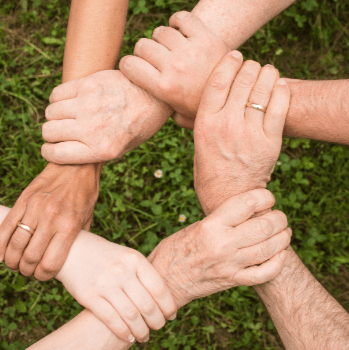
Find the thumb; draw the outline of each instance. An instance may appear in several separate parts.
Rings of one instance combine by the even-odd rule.
[[[104,161],[95,155],[93,151],[88,146],[81,142],[77,141],[64,141],[66,142],[52,143],[46,143],[42,145],[41,152],[42,155],[47,161],[58,164],[81,164],[96,163]]]

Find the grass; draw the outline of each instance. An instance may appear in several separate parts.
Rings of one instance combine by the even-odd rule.
[[[50,91],[61,82],[63,52],[70,1],[48,0],[18,1],[0,0],[0,204],[12,206],[19,194],[44,167],[46,163],[40,156],[41,126]],[[177,127],[170,120],[153,138],[118,161],[109,162],[103,170],[100,195],[95,212],[92,230],[115,242],[124,244],[148,254],[161,239],[202,218],[202,212],[194,192],[192,172],[193,147],[192,132]],[[294,230],[293,246],[312,272],[335,296],[344,307],[349,310],[348,282],[349,272],[348,234],[349,154],[348,147],[296,139],[284,139],[282,152],[269,187],[277,198],[277,207],[285,211]],[[349,41],[349,1],[308,0],[298,2],[258,31],[241,49],[245,58],[275,65],[283,76],[302,79],[338,79],[348,77]],[[164,329],[153,333],[148,344],[135,346],[140,349],[276,349],[284,349],[272,322],[252,288],[239,287],[191,303],[180,311],[177,320],[167,324]],[[23,349],[60,326],[80,312],[81,308],[56,280],[43,283],[12,273],[2,264],[0,268],[0,349]],[[152,30],[159,25],[166,25],[169,17],[173,12],[183,9],[189,10],[195,5],[195,1],[157,0],[132,0],[130,6],[122,54],[131,54],[134,45],[140,37],[150,37]],[[160,180],[152,175],[158,168],[164,172]],[[183,224],[178,222],[179,214],[185,214],[188,220]]]

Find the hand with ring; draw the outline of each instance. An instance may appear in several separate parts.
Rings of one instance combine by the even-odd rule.
[[[34,275],[39,280],[47,280],[55,276],[61,268],[78,233],[82,229],[89,230],[94,208],[98,195],[101,165],[67,166],[62,167],[56,164],[50,163],[29,185],[22,193],[0,226],[0,262],[4,261],[11,270],[19,270],[23,275],[28,276]]]
[[[282,135],[290,100],[290,91],[285,80],[279,78],[279,71],[269,64],[261,68],[259,63],[250,60],[243,63],[243,58],[240,52],[232,51],[225,56],[211,74],[202,96],[194,126],[194,142],[195,146],[194,167],[194,187],[204,211],[208,214],[228,198],[234,195],[254,189],[266,187],[280,153],[282,142]]]

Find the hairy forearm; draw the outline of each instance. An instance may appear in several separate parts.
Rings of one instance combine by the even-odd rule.
[[[114,69],[119,55],[120,49],[122,43],[128,4],[128,0],[73,0],[71,5],[64,56],[63,73],[63,82],[83,77],[96,72],[109,69]]]
[[[285,136],[300,137],[345,144],[349,144],[349,108],[345,102],[346,102],[349,91],[349,80],[310,81],[286,79],[291,90],[291,100],[284,131]]]
[[[349,349],[349,315],[341,306],[322,286],[308,270],[292,249],[288,248],[288,254],[284,269],[281,274],[271,281],[263,285],[255,286],[255,289],[263,301],[267,308],[270,315],[287,350],[325,350],[332,349],[345,350]]]

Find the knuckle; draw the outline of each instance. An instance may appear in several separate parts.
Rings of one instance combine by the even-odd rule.
[[[7,231],[8,230],[13,230],[15,228],[15,224],[14,219],[13,221],[10,217],[6,216],[1,225],[1,228]]]
[[[48,260],[43,260],[40,264],[40,265],[44,272],[48,274],[52,274],[56,272],[58,272],[59,268],[57,262],[58,261],[55,261],[47,259]]]
[[[270,93],[270,92],[267,86],[259,83],[254,86],[251,93],[255,95],[256,95],[257,98],[265,98],[269,97]]]
[[[264,234],[265,237],[269,237],[273,232],[273,228],[274,228],[273,222],[269,219],[265,218],[259,218],[259,227],[262,234]]]
[[[142,314],[144,314],[148,315],[153,313],[156,309],[156,305],[154,301],[152,300],[148,300],[142,305],[141,310]]]
[[[83,78],[79,84],[78,88],[79,90],[83,90],[85,92],[93,92],[97,90],[98,86],[92,79],[87,78]]]
[[[59,205],[55,202],[48,202],[45,207],[45,215],[51,219],[53,217],[57,216],[59,214],[60,210],[60,209]]]
[[[263,260],[268,260],[271,254],[272,248],[270,242],[265,241],[259,244],[260,251],[260,255]]]
[[[161,283],[157,285],[156,285],[154,289],[154,293],[153,293],[156,298],[160,298],[166,295],[167,291],[167,285],[166,287],[165,283]]]
[[[132,265],[137,266],[144,256],[139,253],[138,251],[132,250],[130,251],[129,251],[126,257],[127,262]]]
[[[223,90],[229,87],[230,86],[228,81],[225,78],[225,76],[223,72],[216,72],[212,77],[209,82],[209,86],[217,90]]]
[[[13,249],[17,250],[21,250],[21,249],[25,248],[28,242],[28,238],[20,234],[17,234],[13,236],[11,240],[10,245]]]
[[[167,79],[161,79],[156,82],[156,86],[157,90],[165,94],[170,94],[172,92],[173,88],[174,85],[170,83]]]
[[[248,193],[243,193],[241,196],[241,200],[245,205],[246,207],[251,208],[255,208],[258,203],[258,202],[254,195],[250,193],[246,192]]]
[[[131,309],[133,310],[128,310],[125,315],[125,318],[130,321],[135,321],[139,316],[140,318],[140,314],[138,310],[136,309]]]
[[[243,87],[248,88],[252,87],[254,83],[254,78],[252,74],[248,72],[241,72],[237,77],[235,81],[236,81],[237,84]]]
[[[29,265],[36,264],[41,260],[42,254],[36,251],[31,251],[27,252],[27,250],[24,254],[22,259],[25,260],[23,261]]]

